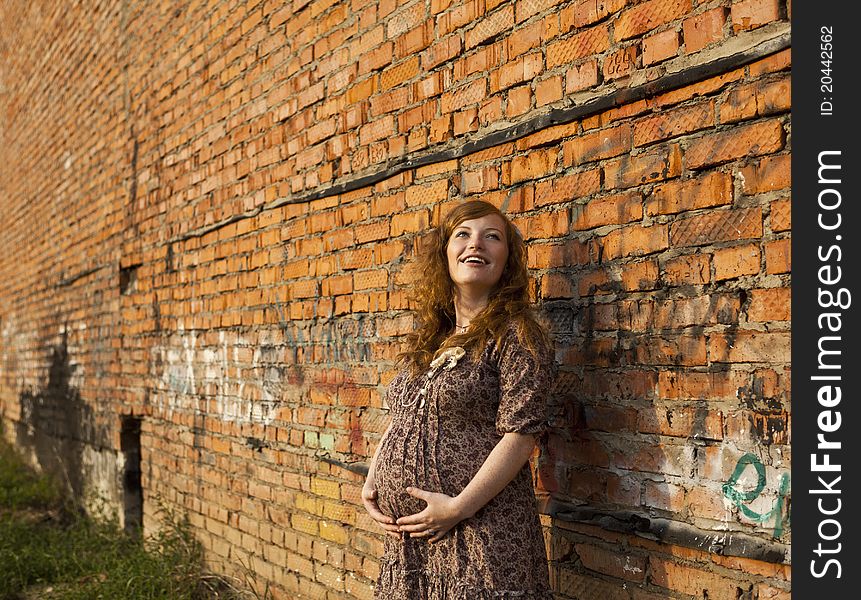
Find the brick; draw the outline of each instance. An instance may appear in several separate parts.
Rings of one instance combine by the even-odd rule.
[[[581,273],[577,283],[578,294],[584,297],[599,294],[611,293],[618,290],[621,287],[618,281],[612,280],[607,270],[602,269],[597,271]]]
[[[724,521],[728,518],[730,512],[727,507],[724,500],[724,496],[721,489],[716,486],[714,488],[700,487],[695,487],[689,490],[688,489],[686,502],[689,513],[695,517],[719,522]]]
[[[643,502],[646,506],[656,509],[669,512],[676,513],[682,512],[685,506],[685,491],[683,487],[668,483],[660,482],[646,481],[644,485]]]
[[[788,112],[791,107],[791,87],[788,77],[776,80],[768,81],[761,81],[734,89],[727,93],[719,109],[719,115],[721,123],[731,123],[756,117]]]
[[[469,132],[477,131],[479,127],[478,118],[478,107],[473,107],[454,113],[453,118],[453,132],[455,136],[459,136]]]
[[[401,35],[394,40],[395,44],[394,56],[398,59],[408,57],[424,50],[431,44],[434,39],[432,22],[428,21]]]
[[[757,78],[764,74],[788,70],[791,64],[791,52],[788,48],[780,52],[773,54],[753,63],[748,66],[751,78]]]
[[[789,321],[791,317],[791,294],[789,288],[770,288],[768,289],[755,289],[750,291],[750,304],[747,310],[748,321],[753,322]]]
[[[543,60],[540,52],[534,52],[523,56],[502,65],[498,70],[491,73],[490,82],[490,91],[493,93],[509,88],[519,83],[533,80],[543,71]]]
[[[485,99],[487,95],[487,81],[484,79],[478,79],[455,90],[444,94],[440,100],[440,109],[442,113],[450,113],[470,105],[478,103]]]
[[[515,26],[514,13],[514,8],[511,4],[504,7],[491,13],[475,23],[475,26],[466,31],[464,38],[466,50],[473,48],[505,31],[511,30]]]
[[[742,184],[742,194],[751,195],[788,188],[791,182],[790,155],[779,155],[765,157],[739,170],[739,178]]]
[[[606,260],[629,256],[641,256],[657,252],[665,249],[669,246],[668,237],[668,228],[664,225],[655,225],[647,227],[634,225],[620,228],[608,234],[601,239],[603,254]]]
[[[461,184],[461,191],[465,196],[498,188],[499,184],[499,172],[497,167],[485,167],[484,168],[470,171],[464,171],[462,175]]]
[[[640,35],[679,18],[691,12],[691,0],[649,0],[638,4],[621,12],[614,22],[614,28],[616,39],[621,41]]]
[[[745,275],[754,275],[759,273],[761,258],[759,244],[746,244],[746,245],[716,250],[712,260],[714,267],[714,280],[719,281],[736,278]]]
[[[621,276],[622,288],[627,291],[638,291],[653,290],[658,288],[659,272],[657,261],[644,261],[624,267]]]
[[[705,406],[694,407],[678,406],[671,406],[665,407],[656,407],[652,410],[640,412],[638,423],[638,431],[646,433],[678,437],[714,440],[723,440],[723,418],[721,413]]]
[[[745,70],[741,68],[717,76],[709,79],[686,86],[655,96],[652,100],[652,104],[656,107],[661,107],[678,104],[692,98],[707,95],[719,90],[732,83],[745,78]]]
[[[787,199],[774,201],[770,203],[770,208],[771,230],[774,232],[779,232],[786,231],[791,229],[791,202]]]
[[[595,23],[621,10],[626,4],[626,0],[606,0],[602,1],[590,0],[579,0],[561,11],[560,16],[563,31],[567,31],[571,29],[584,27]]]
[[[379,90],[384,91],[396,87],[414,78],[419,72],[419,56],[413,56],[400,63],[387,68],[382,71],[379,76]]]
[[[598,75],[598,65],[597,60],[592,59],[571,67],[566,71],[565,78],[565,90],[566,94],[570,94],[596,86],[599,82]]]
[[[393,116],[387,115],[376,120],[361,127],[359,133],[360,144],[366,145],[372,142],[384,139],[392,135],[395,130],[395,122]]]
[[[505,143],[479,151],[465,157],[461,160],[461,164],[465,166],[470,166],[481,163],[493,161],[504,157],[508,157],[514,150],[514,143]]]
[[[694,53],[722,39],[724,26],[727,16],[727,10],[723,7],[718,7],[684,20],[682,24],[682,28],[686,53]]]
[[[763,232],[762,225],[762,216],[760,207],[749,209],[719,210],[676,221],[670,225],[670,241],[673,247],[684,247],[755,238],[760,238]]]
[[[451,115],[444,115],[438,119],[431,120],[430,135],[430,141],[434,143],[446,141],[452,137],[454,130],[454,120]]]
[[[791,243],[789,239],[777,240],[765,244],[766,274],[774,274],[787,273],[791,272]]]
[[[404,8],[387,19],[386,20],[386,38],[393,39],[414,28],[424,21],[426,14],[426,7],[420,2]]]
[[[782,589],[763,583],[757,583],[755,587],[755,592],[760,600],[791,600],[791,591],[788,589]]]
[[[619,587],[596,576],[592,576],[587,573],[577,572],[564,566],[560,566],[556,584],[565,597],[578,598],[604,598],[608,600],[625,600],[625,597],[619,595]]]
[[[536,83],[535,89],[536,107],[540,107],[557,101],[561,99],[563,94],[563,81],[561,76],[554,76]]]
[[[443,36],[448,34],[467,25],[483,14],[483,8],[478,1],[472,0],[454,7],[450,10],[438,15],[436,19],[436,24],[439,35]]]
[[[731,19],[732,27],[735,32],[754,29],[775,21],[779,20],[780,6],[778,0],[745,0],[731,4]]]
[[[460,36],[456,35],[452,35],[433,44],[421,54],[421,61],[422,71],[428,72],[435,67],[461,54],[462,50],[462,44]]]
[[[585,264],[589,263],[588,246],[577,240],[570,240],[566,243],[554,243],[550,244],[532,243],[528,249],[528,264],[530,268],[536,268],[540,266],[550,268]]]
[[[506,116],[510,118],[524,114],[532,108],[532,99],[533,93],[530,85],[522,85],[511,89],[507,92]]]
[[[776,332],[752,332],[740,331],[736,333],[728,333],[710,336],[708,351],[711,362],[718,363],[730,362],[735,363],[754,362],[775,363],[788,363],[790,359],[790,339],[788,333]]]
[[[702,366],[707,364],[707,349],[705,336],[695,336],[667,334],[660,336],[646,336],[630,353],[630,359],[637,364],[643,365]]]
[[[477,73],[482,73],[492,70],[503,62],[503,43],[495,43],[480,48],[464,57],[454,62],[452,70],[452,82],[458,84]]]
[[[638,59],[638,45],[631,45],[613,52],[604,59],[603,68],[603,80],[608,81],[630,75],[637,67]]]
[[[757,115],[764,116],[780,113],[788,112],[791,108],[791,86],[790,79],[788,77],[777,80],[761,82],[756,86]]]
[[[509,59],[515,58],[525,53],[546,43],[545,30],[545,25],[542,20],[538,20],[530,24],[517,30],[505,40],[507,55]]]
[[[449,186],[448,180],[444,179],[440,179],[430,184],[424,185],[415,185],[407,187],[405,196],[406,206],[411,207],[427,204],[433,204],[443,201],[447,198]]]
[[[408,232],[416,232],[427,228],[429,221],[429,214],[427,210],[421,210],[412,212],[396,214],[391,217],[391,235],[395,237]]]
[[[618,578],[641,583],[645,580],[646,564],[644,557],[627,552],[619,552],[615,549],[610,550],[594,545],[581,543],[574,546],[577,554],[585,567],[593,571]]]
[[[339,275],[324,279],[321,284],[321,292],[324,296],[348,294],[353,291],[352,280],[352,275]]]
[[[600,190],[601,184],[601,173],[598,168],[577,173],[536,183],[534,203],[538,207],[571,201],[590,196]]]
[[[720,600],[734,600],[744,593],[746,586],[737,580],[729,578],[713,573],[654,556],[650,556],[649,560],[654,584],[668,589],[678,593],[701,596],[706,595],[709,599]]]
[[[563,143],[563,162],[564,166],[578,165],[588,162],[617,156],[631,150],[631,125],[624,124],[586,134],[567,142]]]
[[[433,118],[434,110],[434,105],[430,103],[426,103],[403,111],[398,115],[398,131],[403,133],[428,122]],[[386,96],[385,94],[382,96],[378,96],[371,100],[371,107],[374,108],[378,99]],[[404,87],[399,90],[395,90],[392,94],[408,94]],[[397,110],[397,107],[393,107],[392,110]]]
[[[512,159],[510,179],[506,180],[506,176],[503,176],[503,183],[507,185],[514,184],[524,181],[543,177],[552,173],[555,171],[558,158],[558,151],[552,148],[545,150],[534,150],[523,156],[518,156]]]
[[[634,130],[633,140],[634,146],[641,146],[714,126],[714,101],[705,101],[660,113],[655,116],[638,121]]]
[[[626,155],[619,159],[607,162],[604,167],[604,173],[605,187],[609,189],[633,187],[644,184],[676,177],[681,174],[682,166],[682,158],[679,146],[675,144],[665,148],[659,148],[646,154]]]
[[[384,239],[389,237],[390,226],[388,219],[376,222],[364,224],[360,224],[356,226],[356,240],[358,244]]]
[[[439,95],[442,91],[442,78],[440,72],[434,72],[413,84],[413,97],[418,101],[425,100]]]
[[[575,287],[571,277],[561,273],[549,273],[542,276],[540,282],[541,298],[570,298],[575,297]]]
[[[671,214],[728,204],[732,202],[732,180],[729,174],[718,172],[711,172],[695,179],[678,180],[656,186],[645,204],[646,213],[651,216],[662,214]]]
[[[516,4],[516,21],[520,23],[535,15],[542,13],[553,7],[558,6],[564,0],[519,0]],[[505,0],[494,0],[500,4]]]
[[[784,131],[779,121],[771,120],[740,126],[728,131],[705,135],[690,142],[685,152],[685,158],[688,167],[694,169],[717,164],[744,157],[768,154],[778,151],[784,147]]]
[[[657,382],[657,392],[661,398],[669,400],[705,400],[736,399],[738,389],[747,383],[748,377],[746,372],[729,371],[717,372],[701,372],[677,370],[675,371],[662,371]],[[711,465],[715,461],[709,460],[706,464]],[[725,470],[719,474],[718,478],[722,477]]]
[[[739,323],[740,301],[735,295],[727,294],[704,294],[693,298],[677,298],[656,301],[653,309],[651,325],[658,329],[672,329],[690,327],[700,325],[730,324],[734,325]]]
[[[677,56],[680,45],[680,40],[678,31],[673,28],[644,37],[641,43],[641,61],[643,66],[650,66],[670,58]]]
[[[624,193],[589,201],[586,205],[576,205],[573,209],[573,222],[571,228],[575,230],[585,230],[612,224],[624,224],[639,220],[643,218],[642,196],[638,193]]]
[[[600,25],[584,31],[565,39],[546,45],[546,68],[549,70],[559,66],[574,63],[582,59],[605,52],[610,47],[609,32],[606,25]]]
[[[622,451],[614,453],[611,460],[615,463],[618,468],[647,473],[663,473],[671,475],[681,475],[690,471],[693,457],[690,448],[668,445],[661,447],[650,444],[639,442],[630,444]]]
[[[526,240],[541,238],[550,238],[564,235],[568,232],[569,222],[569,212],[566,210],[556,210],[558,211],[538,214],[533,216],[525,217],[520,217],[513,219],[514,224],[518,227]]]

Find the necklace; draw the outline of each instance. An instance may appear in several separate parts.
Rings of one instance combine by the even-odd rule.
[[[469,324],[465,325],[460,325],[456,324],[456,329],[461,332],[463,332],[467,330],[469,326]]]

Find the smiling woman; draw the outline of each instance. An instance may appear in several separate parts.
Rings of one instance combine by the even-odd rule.
[[[448,242],[446,250],[449,274],[460,300],[455,302],[455,310],[468,311],[471,304],[474,312],[476,307],[486,302],[486,298],[499,280],[506,265],[508,257],[508,246],[505,233],[505,222],[501,216],[492,213],[481,217],[461,222],[455,229]],[[473,316],[461,315],[457,322],[457,327],[465,329]]]
[[[389,385],[387,396],[392,418],[372,461],[362,495],[367,512],[388,533],[375,597],[381,600],[470,600],[511,597],[523,600],[550,600],[546,555],[527,461],[546,422],[545,402],[554,373],[552,343],[530,309],[525,244],[509,220],[491,204],[475,200],[453,208],[436,231],[418,265],[423,278],[415,289],[419,326],[407,339],[407,350],[401,357],[402,369]]]

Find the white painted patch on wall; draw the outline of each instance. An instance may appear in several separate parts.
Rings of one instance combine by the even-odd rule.
[[[227,422],[270,424],[278,413],[283,397],[284,388],[280,371],[274,365],[278,357],[264,356],[265,352],[241,336],[223,331],[219,332],[217,347],[199,347],[198,333],[194,331],[185,332],[181,325],[179,331],[168,338],[166,344],[155,346],[151,352],[150,368],[155,380],[153,400],[154,406],[169,418],[176,412],[206,412],[207,399],[214,400],[215,415]],[[158,364],[161,372],[152,372]]]

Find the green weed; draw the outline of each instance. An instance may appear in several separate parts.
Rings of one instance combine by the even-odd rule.
[[[63,496],[58,485],[46,476],[35,473],[5,441],[0,440],[0,600],[241,600],[260,596],[225,578],[208,573],[204,565],[202,548],[191,532],[187,520],[161,506],[162,527],[158,533],[146,539],[124,532],[115,521],[89,519]]]

